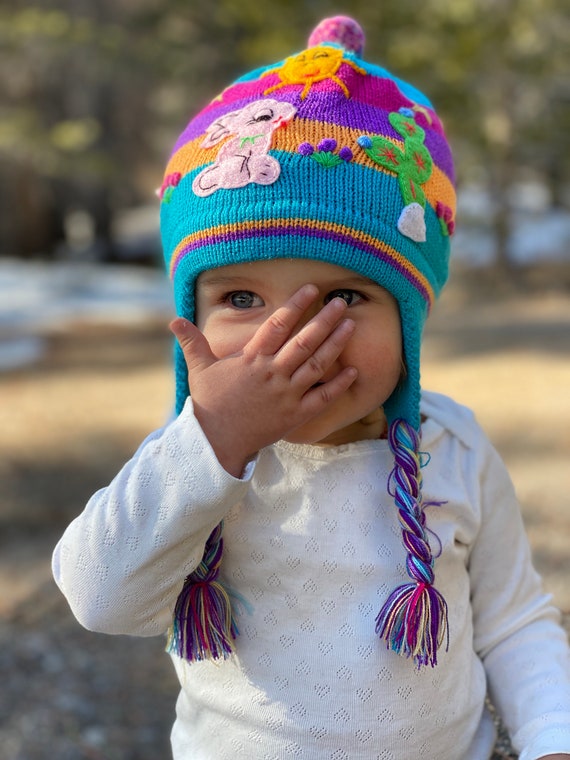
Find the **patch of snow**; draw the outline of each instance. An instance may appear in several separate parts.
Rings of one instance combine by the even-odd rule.
[[[33,364],[42,358],[45,348],[45,341],[39,336],[24,336],[24,337],[8,339],[0,339],[0,371],[13,370]]]
[[[552,210],[547,213],[532,213],[516,212],[513,216],[513,228],[508,247],[510,258],[514,264],[525,265],[542,262],[570,262],[570,213],[560,210]],[[460,220],[457,231],[452,240],[452,258],[473,267],[482,267],[492,264],[495,260],[495,243],[491,230],[486,226],[462,224]]]
[[[13,259],[0,259],[0,371],[22,366],[40,359],[44,344],[43,338],[47,333],[78,321],[102,324],[139,324],[157,317],[167,319],[174,314],[169,280],[162,272],[131,266],[108,266],[92,263],[60,262],[25,262]]]

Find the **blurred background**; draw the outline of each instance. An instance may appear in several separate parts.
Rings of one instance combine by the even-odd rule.
[[[420,87],[435,103],[454,149],[458,176],[459,210],[450,284],[429,323],[424,354],[424,385],[449,394],[473,408],[510,468],[520,499],[537,565],[558,605],[569,614],[570,372],[570,19],[565,0],[400,0],[327,2],[320,0],[46,0],[4,0],[0,8],[0,668],[0,759],[5,760],[148,760],[169,756],[168,739],[177,693],[162,641],[99,636],[80,630],[50,578],[50,552],[66,524],[79,512],[92,492],[109,481],[145,435],[166,420],[172,401],[169,285],[161,270],[156,190],[174,140],[189,118],[238,75],[301,50],[319,19],[342,12],[356,17],[367,33],[365,56]]]

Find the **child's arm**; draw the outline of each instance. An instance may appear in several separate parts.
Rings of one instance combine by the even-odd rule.
[[[312,388],[332,364],[352,334],[353,322],[343,319],[346,304],[335,298],[292,338],[294,328],[316,296],[316,288],[308,285],[264,323],[240,354],[217,360],[198,329],[181,319],[173,324],[187,357],[192,394],[180,416],[163,430],[149,437],[109,486],[94,495],[81,515],[67,529],[53,555],[53,574],[79,621],[88,629],[111,633],[154,635],[164,632],[170,624],[174,607],[185,577],[200,563],[208,535],[249,487],[245,480],[239,480],[246,463],[256,452],[321,411],[352,383],[356,373],[346,367],[317,388]]]
[[[247,479],[235,480],[219,464],[192,411],[190,399],[179,417],[163,429],[152,434],[107,487],[94,494],[81,514],[69,525],[54,552],[52,565],[54,577],[80,623],[87,629],[107,633],[149,636],[164,633],[171,623],[173,610],[185,578],[201,561],[206,540],[213,529],[249,488]]]
[[[545,757],[554,749],[570,752],[570,652],[566,635],[559,623],[559,614],[542,590],[541,580],[532,566],[530,550],[513,487],[503,464],[495,451],[487,444],[481,470],[481,525],[478,537],[471,551],[469,565],[471,581],[475,647],[482,659],[487,673],[491,698],[509,729],[513,744],[523,760]],[[563,753],[551,757],[566,757]]]
[[[295,329],[318,294],[316,286],[306,285],[298,291],[262,325],[240,352],[221,358],[214,357],[204,336],[194,325],[182,319],[175,319],[171,326],[184,352],[195,413],[220,462],[228,472],[239,477],[246,462],[262,448],[278,440],[316,415],[348,389],[357,376],[353,367],[344,367],[325,382],[315,387],[338,357],[353,333],[355,323],[344,318],[346,304],[341,298],[334,298],[296,334]]]

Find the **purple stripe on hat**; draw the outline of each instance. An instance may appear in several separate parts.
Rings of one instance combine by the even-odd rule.
[[[286,100],[296,106],[301,117],[321,121],[324,107],[327,111],[334,99],[338,100],[338,113],[343,112],[344,121],[339,123],[364,130],[370,123],[370,116],[358,116],[361,109],[370,106],[373,114],[384,111],[395,111],[404,106],[412,105],[411,101],[403,95],[392,80],[369,76],[365,77],[360,76],[352,83],[350,102],[340,89],[332,92],[329,81],[313,84],[309,97],[301,101],[302,85],[289,85],[270,94],[275,100]],[[194,118],[180,136],[174,148],[173,153],[185,143],[202,135],[213,121],[221,116],[241,108],[255,98],[261,98],[266,90],[280,81],[276,75],[270,75],[264,78],[232,85],[223,95],[223,100],[213,101]],[[376,104],[380,91],[382,95],[383,105],[381,110]],[[345,115],[346,106],[350,107]]]
[[[300,100],[301,86],[288,86],[269,95],[273,100],[290,102],[297,107],[297,117],[325,123],[321,114],[333,111],[336,124],[360,130],[368,134],[374,133],[392,137],[398,140],[402,139],[389,123],[387,114],[402,107],[410,107],[413,103],[403,95],[392,80],[361,76],[353,82],[358,85],[351,88],[352,96],[349,100],[340,89],[336,92],[331,91],[330,82],[316,83],[305,100]],[[262,97],[264,92],[276,77],[270,76],[261,80],[236,84],[226,93],[225,97],[231,96],[231,100],[214,102],[192,120],[176,142],[173,154],[186,143],[201,136],[214,121],[226,114],[240,109],[253,99]],[[426,133],[425,144],[437,166],[454,182],[455,178],[451,154],[446,139],[437,131],[442,129],[438,117],[432,112],[433,123],[429,126],[424,115],[420,113],[415,117]],[[383,108],[373,105],[382,91]]]
[[[388,113],[397,111],[402,107],[409,107],[413,104],[401,94],[394,83],[389,80],[382,80],[386,83],[385,92],[386,100],[382,108],[369,104],[369,98],[361,98],[362,88],[353,94],[348,102],[341,92],[338,97],[338,107],[333,109],[336,124],[360,130],[367,134],[380,134],[402,140],[401,136],[393,129],[388,120]],[[425,144],[436,165],[454,182],[455,178],[451,153],[445,137],[436,131],[436,124],[441,129],[439,120],[435,117],[432,125],[428,124],[423,114],[416,114],[417,123],[425,130]],[[331,108],[331,92],[326,95],[315,92],[298,106],[297,116],[322,122],[323,107]]]
[[[177,259],[173,266],[171,276],[174,278],[178,266],[183,258],[192,251],[210,245],[225,244],[229,242],[247,239],[255,237],[267,237],[285,235],[294,235],[332,241],[349,245],[371,255],[389,265],[408,281],[421,295],[429,306],[431,302],[430,294],[421,281],[408,269],[401,264],[386,252],[362,240],[358,236],[327,229],[298,226],[271,225],[253,229],[240,229],[224,233],[213,233],[195,240],[182,248],[177,255]]]
[[[350,90],[351,96],[349,100],[339,98],[339,104],[343,102],[346,107],[341,109],[346,122],[340,122],[347,126],[354,126],[362,129],[362,119],[366,124],[370,118],[367,114],[371,111],[381,110],[394,113],[403,107],[412,108],[415,103],[400,90],[393,79],[368,76],[352,81]],[[301,104],[301,115],[307,118],[319,119],[323,106],[323,99],[320,93],[325,89],[316,85],[312,91],[314,97],[308,98]],[[419,125],[428,130],[432,130],[444,136],[444,131],[440,120],[432,109],[427,109],[432,120],[431,125],[421,111],[415,115]],[[377,104],[381,100],[381,109]],[[325,94],[331,95],[330,91]]]

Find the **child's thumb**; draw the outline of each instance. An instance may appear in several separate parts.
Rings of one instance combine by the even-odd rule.
[[[191,322],[183,318],[176,318],[168,325],[178,341],[183,352],[187,367],[189,373],[205,368],[211,365],[216,359],[211,350],[208,341],[199,329]]]

